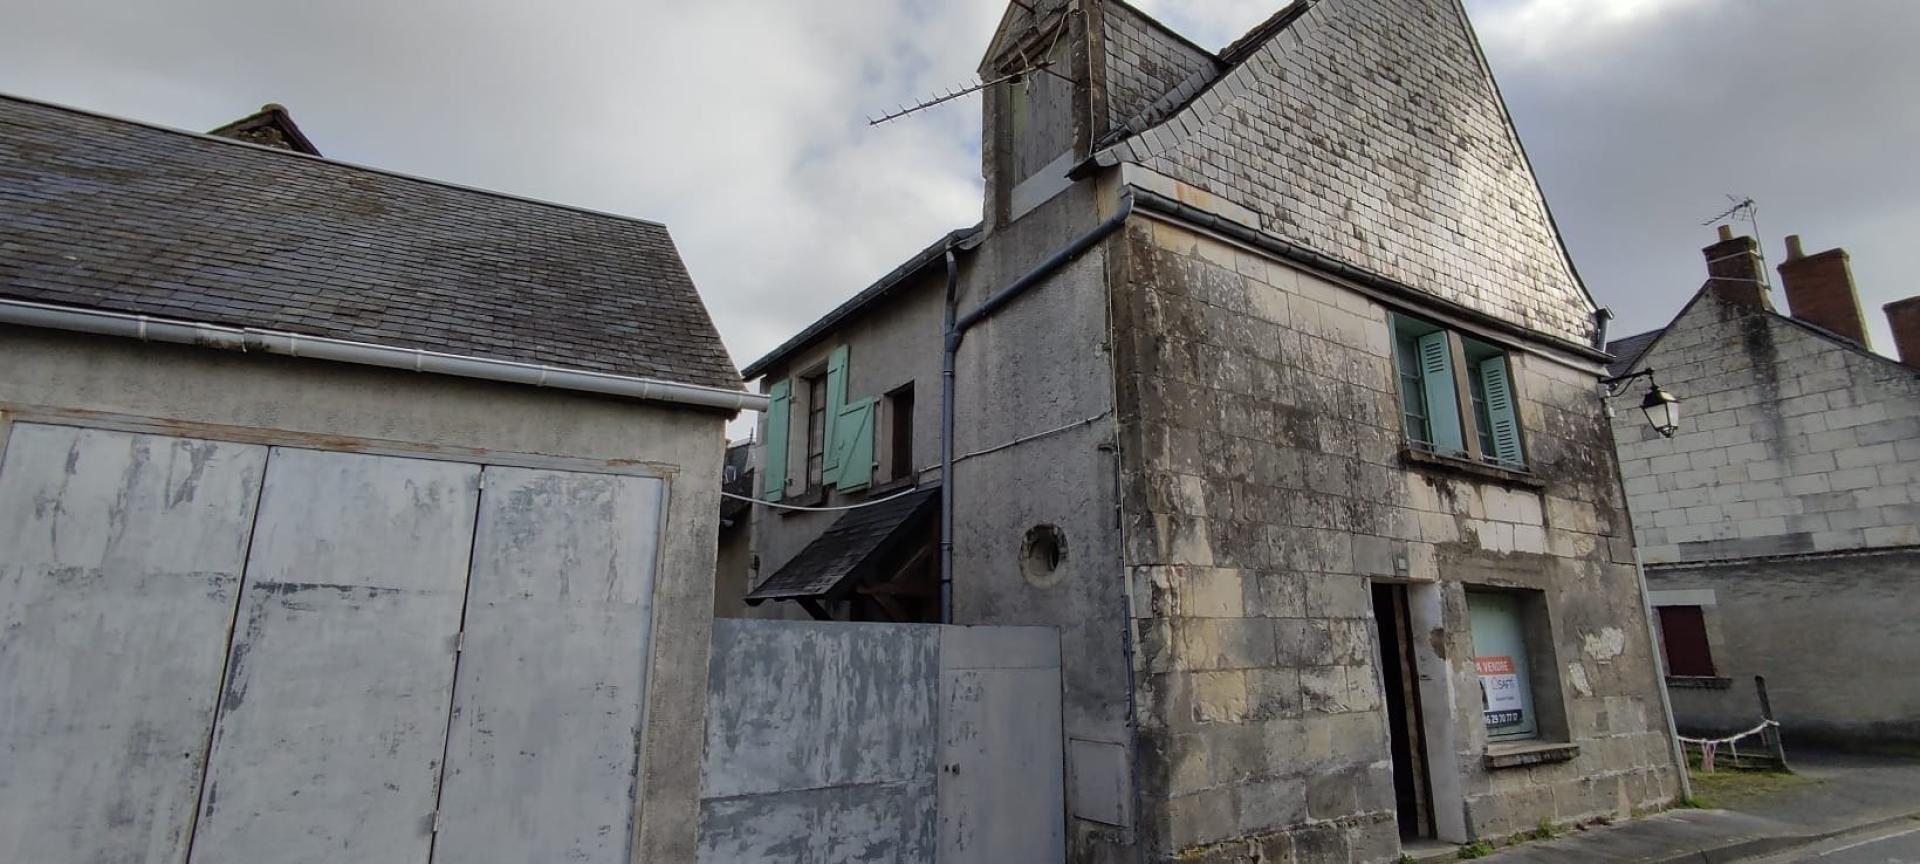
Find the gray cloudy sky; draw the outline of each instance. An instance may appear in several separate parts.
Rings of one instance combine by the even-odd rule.
[[[0,91],[177,127],[206,129],[278,100],[329,157],[667,222],[737,363],[745,364],[945,231],[979,218],[979,102],[974,98],[870,130],[864,116],[968,79],[1004,4],[1002,0],[334,0],[322,4],[279,0],[0,0]],[[1713,238],[1699,223],[1727,206],[1727,192],[1757,197],[1769,255],[1778,261],[1784,233],[1803,233],[1810,248],[1848,247],[1880,351],[1891,351],[1879,305],[1920,291],[1896,266],[1920,222],[1920,171],[1911,164],[1920,133],[1919,2],[1900,0],[1467,0],[1534,162],[1586,283],[1619,313],[1616,336],[1662,325],[1705,276],[1698,250]],[[1140,0],[1138,4],[1208,47],[1221,47],[1276,8],[1283,0]]]

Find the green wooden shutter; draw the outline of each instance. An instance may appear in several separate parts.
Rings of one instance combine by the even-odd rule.
[[[1419,359],[1423,388],[1426,398],[1432,444],[1437,452],[1457,454],[1465,451],[1456,379],[1450,342],[1446,331],[1437,331],[1418,338]]]
[[[874,422],[878,400],[871,397],[844,406],[836,422],[835,440],[839,458],[838,488],[843,491],[853,491],[867,487],[871,483],[874,469]]]
[[[1516,406],[1505,358],[1497,356],[1480,362],[1480,370],[1494,451],[1489,455],[1502,464],[1513,466],[1524,465]]]
[[[849,349],[843,345],[835,348],[828,357],[826,386],[825,427],[823,434],[823,456],[822,485],[836,485],[841,464],[839,458],[841,450],[837,442],[837,419],[846,405],[846,383],[848,371]]]
[[[786,483],[792,385],[790,379],[777,382],[770,389],[766,439],[764,443],[765,457],[762,469],[763,479],[763,498],[769,501],[779,501],[783,496]]]

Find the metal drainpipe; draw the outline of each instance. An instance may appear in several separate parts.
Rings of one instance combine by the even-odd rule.
[[[1119,229],[1131,215],[1134,207],[1133,191],[1129,189],[1123,193],[1116,213],[1053,254],[1003,289],[991,295],[972,311],[957,318],[957,268],[951,245],[947,252],[948,281],[942,373],[941,475],[942,493],[940,584],[941,624],[953,624],[952,579],[953,571],[954,503],[953,442],[956,416],[955,405],[955,370],[957,353],[967,330],[989,317],[1014,299],[1037,285],[1054,271],[1069,263]]]
[[[1596,332],[1593,346],[1596,350],[1605,351],[1607,346],[1607,337],[1608,325],[1614,314],[1610,307],[1599,307],[1594,313]]]

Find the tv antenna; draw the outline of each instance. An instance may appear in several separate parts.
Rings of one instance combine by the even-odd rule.
[[[877,117],[868,117],[868,126],[875,126],[1005,83],[1030,82],[1030,76],[1039,73],[1050,74],[1070,84],[1075,83],[1074,79],[1053,70],[1054,60],[1029,61],[1023,49],[1019,54],[1023,64],[1019,69],[991,79],[976,79],[971,83],[955,88],[950,88],[944,93],[925,99],[910,106],[902,105]],[[1041,56],[1050,56],[1066,28],[1056,23],[1051,42]],[[1032,14],[1034,9],[1019,0],[1013,1]]]
[[[1733,204],[1728,209],[1701,223],[1704,226],[1711,226],[1721,222],[1732,221],[1743,221],[1752,224],[1761,263],[1762,284],[1771,289],[1769,268],[1765,266],[1764,236],[1761,232],[1757,217],[1758,209],[1757,202],[1750,196],[1728,194],[1727,199]]]

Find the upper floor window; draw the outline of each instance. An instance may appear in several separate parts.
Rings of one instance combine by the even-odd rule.
[[[806,485],[808,489],[817,489],[823,485],[826,454],[826,445],[828,402],[827,376],[823,373],[806,378],[808,421],[806,436]]]
[[[1415,449],[1521,469],[1526,465],[1518,416],[1518,407],[1507,354],[1497,347],[1458,334],[1421,319],[1397,314],[1392,316],[1395,361],[1404,431]]]

